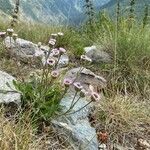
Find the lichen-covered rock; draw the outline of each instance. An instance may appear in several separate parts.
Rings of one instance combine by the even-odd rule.
[[[103,47],[101,47],[97,48],[96,46],[93,46],[89,47],[85,47],[84,50],[87,56],[92,59],[93,62],[99,63],[104,62],[108,63],[111,62],[111,58],[110,55],[106,52],[105,52]]]
[[[44,46],[42,45],[39,49],[38,45],[26,40],[19,38],[15,39],[17,40],[15,42],[14,39],[9,37],[6,37],[4,41],[5,44],[8,51],[11,56],[13,56],[17,57],[17,59],[22,61],[25,62],[29,62],[29,60],[38,64],[43,62],[44,65],[45,61],[45,53],[48,53],[49,49],[49,47],[48,46]],[[58,64],[58,66],[59,68],[67,66],[69,62],[69,58],[67,54],[63,54],[65,55],[62,55]]]
[[[20,104],[21,100],[21,94],[18,92],[13,84],[13,80],[15,80],[15,78],[8,74],[4,72],[0,71],[0,103],[8,104],[11,103]]]
[[[14,39],[8,36],[9,37],[6,37],[4,42],[8,51],[12,57],[13,56],[17,57],[17,59],[23,61],[23,62],[27,62],[32,59],[33,60],[35,58],[41,56],[39,55],[44,55],[44,52],[43,51],[39,49],[37,45],[29,41],[19,38],[15,39],[17,40],[15,42]]]
[[[78,83],[79,82],[83,85],[86,90],[88,90],[89,85],[93,85],[95,88],[95,89],[99,88],[97,89],[101,89],[105,87],[106,86],[106,82],[108,82],[101,76],[99,76],[94,73],[88,69],[84,68],[80,68],[81,67],[77,68],[74,68],[70,70],[66,73],[65,78],[68,78],[74,81],[75,79]]]
[[[52,122],[54,126],[58,131],[60,134],[60,132],[64,134],[64,133],[67,134],[68,138],[69,141],[74,148],[76,150],[98,150],[98,143],[95,129],[92,127],[91,126],[88,119],[88,116],[91,111],[92,107],[92,105],[88,105],[88,106],[81,110],[75,113],[70,114],[68,115],[60,116],[57,120],[53,120]],[[70,92],[61,100],[62,112],[62,113],[66,112],[69,108],[71,104],[72,100],[74,96],[74,93]],[[74,112],[85,106],[88,102],[87,102],[86,98],[81,98],[73,108],[70,112]],[[76,100],[79,98],[77,95]]]

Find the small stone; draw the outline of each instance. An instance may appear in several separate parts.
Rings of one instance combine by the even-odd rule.
[[[93,62],[99,63],[103,62],[108,63],[112,61],[110,55],[106,52],[102,46],[101,46],[97,48],[96,46],[92,46],[90,47],[85,47],[84,50],[86,54],[85,55],[89,57],[91,59],[92,59]]]
[[[99,146],[99,150],[107,150],[107,148],[106,144],[100,144]]]
[[[5,72],[0,71],[0,103],[8,104],[10,103],[14,103],[18,105],[21,103],[21,94],[18,92],[13,84],[13,80],[17,80],[15,78]]]

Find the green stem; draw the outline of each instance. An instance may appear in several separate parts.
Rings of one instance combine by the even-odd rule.
[[[62,114],[61,115],[61,116],[67,114],[69,111],[70,113],[70,111],[73,107],[75,98],[77,95],[78,91],[76,91],[76,92],[70,106],[68,110]]]
[[[74,83],[77,79],[78,78],[80,73],[83,71],[84,67],[80,67],[79,71],[77,73],[76,77],[73,82]]]
[[[59,55],[58,60],[55,66],[55,70],[56,69],[59,63],[61,56],[62,55]]]
[[[76,92],[73,99],[71,103],[71,105],[69,109],[71,109],[74,102],[78,92],[77,90]]]
[[[90,102],[86,104],[86,105],[82,107],[78,110],[71,113],[66,114],[66,115],[70,115],[78,112],[86,107],[93,102],[91,100]]]
[[[82,97],[79,97],[74,104],[73,103],[71,109],[75,106],[80,99]]]

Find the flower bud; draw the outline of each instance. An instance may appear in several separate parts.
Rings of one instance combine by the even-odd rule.
[[[92,92],[91,95],[91,99],[94,103],[95,102],[100,100],[100,95],[98,93],[94,92]]]
[[[66,51],[65,49],[60,47],[59,50],[59,51],[61,55],[67,52]]]
[[[13,29],[7,29],[7,32],[9,36],[12,36],[14,31]]]
[[[85,97],[88,93],[86,90],[82,89],[80,92],[80,97]]]
[[[60,32],[56,33],[59,35],[57,36],[64,36],[64,33]]]
[[[82,86],[79,82],[76,82],[73,84],[76,91],[81,91],[83,87]]]
[[[82,60],[86,62],[92,62],[92,59],[91,59],[85,55],[81,55],[80,59],[81,57],[81,61]]]
[[[37,48],[41,48],[42,44],[41,42],[38,42],[37,46],[39,47]]]
[[[18,37],[18,34],[13,33],[12,36],[14,40],[15,42]]]
[[[4,39],[6,36],[6,32],[0,32],[0,37]]]

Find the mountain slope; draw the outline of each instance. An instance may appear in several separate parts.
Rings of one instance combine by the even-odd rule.
[[[85,5],[85,0],[20,0],[20,15],[23,21],[24,20],[37,21],[42,23],[49,24],[60,24],[64,23],[71,24],[79,24],[85,19],[84,10],[83,6]],[[109,11],[112,16],[115,16],[115,13],[117,0],[93,0],[94,7],[95,7],[97,11],[99,11],[103,9],[107,9],[107,11]],[[14,6],[14,0],[0,0],[0,10],[5,14],[11,14]],[[135,0],[136,4],[136,12],[140,14],[144,13],[144,8],[145,4],[150,4],[150,0]],[[120,0],[121,8],[122,11],[125,12],[129,9],[129,1],[131,0]]]
[[[145,5],[150,5],[150,0],[135,0],[135,4],[134,6],[135,12],[137,16],[141,17],[141,15],[143,15],[145,7]],[[105,9],[112,15],[110,16],[115,16],[116,7],[117,5],[117,1],[115,0],[110,0],[109,2],[100,7],[100,10]],[[126,14],[126,12],[129,12],[130,6],[130,0],[120,0],[120,4],[121,10],[122,15]]]
[[[39,22],[48,23],[56,23],[54,24],[63,23],[69,23],[76,24],[82,22],[84,17],[84,11],[83,7],[85,3],[85,0],[20,0],[21,15],[23,19],[34,20]],[[5,13],[9,14],[12,12],[13,4],[13,0],[0,0],[1,4],[0,9],[4,11]],[[93,3],[95,7],[100,7],[105,4],[109,2],[111,0],[93,0]]]

